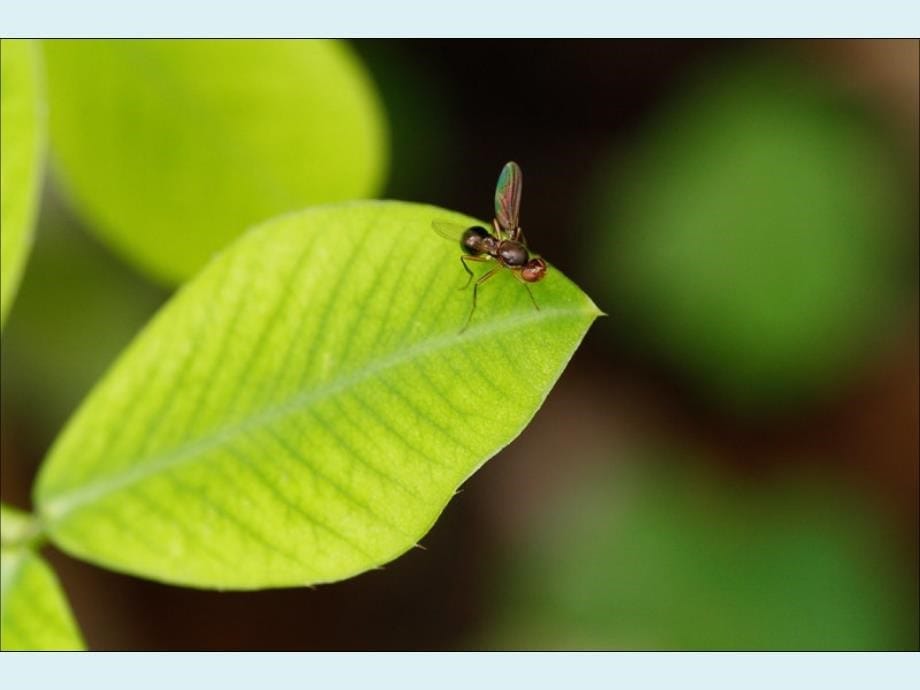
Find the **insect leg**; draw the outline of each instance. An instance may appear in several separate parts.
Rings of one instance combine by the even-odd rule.
[[[507,239],[511,239],[504,230],[503,230],[498,221],[497,218],[493,218],[492,222],[493,228],[495,232],[495,236],[500,240]]]
[[[468,287],[474,275],[466,263],[468,260],[480,262],[486,262],[491,260],[491,259],[483,257],[468,255],[461,255],[460,259],[464,269],[469,276],[466,284],[458,289],[462,290]]]
[[[517,280],[524,286],[528,293],[533,304],[537,311],[540,311],[540,308],[536,301],[528,284],[520,275],[519,271],[512,271],[512,273]]]
[[[529,286],[525,281],[523,284],[528,293],[533,304],[536,310],[540,312],[540,308],[533,295],[531,290]]]
[[[479,278],[474,285],[472,305],[469,315],[460,333],[463,333],[469,325],[476,307],[477,299],[477,294],[479,286],[483,284],[497,273],[502,268],[500,265],[493,268]]]

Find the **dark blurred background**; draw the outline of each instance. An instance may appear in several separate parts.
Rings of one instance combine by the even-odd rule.
[[[392,133],[390,176],[384,197],[432,203],[488,219],[496,174],[506,160],[517,160],[525,173],[521,221],[531,245],[586,290],[609,316],[596,323],[536,418],[517,440],[471,478],[418,548],[378,571],[320,588],[238,593],[186,590],[111,573],[48,550],[91,649],[917,649],[918,643],[918,478],[920,391],[918,291],[918,44],[914,41],[424,41],[353,41],[380,90]],[[46,186],[35,247],[2,339],[2,499],[25,509],[40,460],[67,417],[122,347],[168,296],[101,248],[59,199],[53,179]]]

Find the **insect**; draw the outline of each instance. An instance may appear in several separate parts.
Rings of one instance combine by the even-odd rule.
[[[433,229],[444,238],[459,242],[462,253],[459,259],[468,276],[467,283],[460,289],[466,289],[475,276],[467,262],[495,262],[499,263],[477,279],[474,284],[471,310],[460,333],[464,332],[469,325],[476,308],[478,288],[505,267],[526,288],[535,308],[540,310],[528,284],[544,279],[548,269],[546,262],[541,258],[530,253],[519,220],[519,213],[522,185],[522,172],[518,164],[512,161],[505,164],[498,178],[494,197],[495,213],[492,223],[492,232],[481,226],[465,228],[457,224],[437,220],[432,223]]]

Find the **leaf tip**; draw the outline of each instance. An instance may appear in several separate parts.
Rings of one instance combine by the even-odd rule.
[[[585,295],[586,298],[589,303],[590,307],[589,311],[594,319],[609,316],[609,314],[598,307],[594,301],[589,297]]]

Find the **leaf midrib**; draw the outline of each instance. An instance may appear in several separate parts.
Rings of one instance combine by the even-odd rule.
[[[263,427],[356,385],[375,375],[404,363],[456,345],[461,335],[451,332],[423,341],[416,345],[368,362],[345,376],[297,394],[277,404],[237,421],[232,425],[217,428],[207,435],[131,464],[126,470],[59,494],[39,496],[39,510],[47,527],[60,522],[76,509],[165,471],[192,461],[205,452],[249,431]],[[469,329],[464,340],[472,342],[486,340],[496,334],[525,327],[533,323],[580,316],[593,319],[598,313],[588,309],[544,308],[537,312],[525,312],[500,321],[483,324]]]

